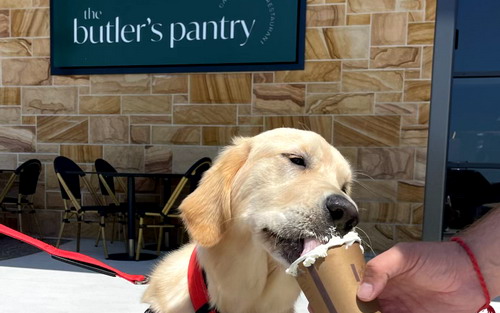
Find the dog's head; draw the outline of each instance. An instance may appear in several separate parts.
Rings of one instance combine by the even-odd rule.
[[[185,199],[180,207],[185,224],[192,238],[201,246],[211,247],[217,244],[225,234],[225,230],[235,226],[248,229],[259,243],[277,260],[286,265],[291,263],[303,253],[305,240],[323,242],[333,236],[342,236],[351,230],[358,223],[358,211],[356,205],[349,196],[352,174],[349,164],[339,152],[319,135],[313,132],[286,128],[281,128],[265,132],[250,138],[238,138],[218,156],[213,165],[205,174],[196,190]]]

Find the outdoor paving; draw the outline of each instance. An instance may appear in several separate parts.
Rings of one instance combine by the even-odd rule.
[[[140,299],[146,287],[142,285],[135,285],[123,279],[90,272],[84,269],[54,260],[44,252],[40,252],[0,261],[0,275],[1,279],[0,292],[0,313],[142,313],[148,308],[147,304],[141,303]],[[81,252],[98,259],[113,267],[130,274],[148,274],[152,269],[159,259],[147,261],[122,261],[104,260],[102,247],[94,247],[93,240],[82,240]],[[296,313],[307,313],[307,302],[302,296],[296,304]],[[109,245],[110,253],[122,252],[124,248],[122,242]],[[75,242],[71,241],[61,245],[62,249],[74,251]],[[493,307],[500,312],[500,302],[494,302]]]

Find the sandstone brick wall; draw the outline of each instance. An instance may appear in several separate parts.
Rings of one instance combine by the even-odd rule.
[[[170,171],[183,172],[193,160],[205,155],[214,156],[220,147],[229,143],[233,135],[251,136],[268,129],[285,126],[314,130],[338,147],[349,159],[358,173],[354,195],[359,204],[364,222],[360,227],[370,235],[374,249],[381,250],[398,241],[419,239],[421,232],[434,25],[435,0],[309,0],[307,12],[306,66],[304,71],[188,74],[165,74],[54,76],[50,75],[49,0],[0,0],[0,168],[12,168],[30,158],[39,158],[44,164],[37,197],[37,205],[47,234],[54,235],[59,225],[61,202],[52,164],[56,155],[66,155],[89,170],[95,158],[103,157],[122,170]]]

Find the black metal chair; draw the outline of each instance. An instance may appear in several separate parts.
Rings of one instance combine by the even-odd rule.
[[[64,230],[65,224],[71,223],[72,220],[77,223],[77,253],[80,249],[81,223],[98,223],[95,220],[87,219],[86,215],[90,213],[97,214],[99,217],[100,234],[103,240],[103,245],[105,257],[108,258],[108,253],[105,236],[105,224],[106,218],[109,214],[113,214],[120,211],[120,208],[114,205],[105,205],[97,195],[95,191],[86,178],[86,174],[77,164],[67,157],[59,156],[54,159],[54,169],[58,179],[65,210],[56,245],[58,247]],[[89,191],[97,205],[82,205],[82,197],[80,179]]]
[[[194,163],[186,172],[175,187],[166,203],[161,210],[148,210],[148,208],[142,207],[137,208],[136,211],[139,216],[139,231],[135,257],[139,260],[144,237],[144,228],[159,228],[160,231],[157,246],[157,254],[160,253],[163,237],[163,228],[182,228],[182,222],[179,212],[173,212],[176,207],[174,206],[180,198],[181,193],[188,182],[189,182],[191,192],[196,188],[204,172],[210,168],[212,164],[211,158],[205,157]],[[146,223],[146,217],[156,217],[160,219],[160,223],[154,224],[150,224]]]
[[[110,163],[103,159],[100,158],[95,160],[95,169],[98,174],[99,183],[100,191],[105,203],[108,203],[108,205],[113,205],[120,208],[118,213],[113,216],[114,220],[112,226],[112,237],[110,241],[112,243],[114,242],[115,230],[115,224],[118,222],[121,226],[123,234],[125,231],[126,223],[127,203],[119,201],[115,186],[116,186],[115,181],[126,194],[127,188],[123,181],[118,178],[110,176],[103,175],[103,173],[117,173],[117,171]],[[98,242],[97,240],[96,246]]]
[[[32,215],[38,229],[39,236],[41,236],[41,231],[38,219],[37,218],[33,203],[33,198],[37,188],[39,176],[41,172],[42,166],[41,162],[37,159],[30,159],[22,164],[12,173],[0,195],[0,207],[3,212],[1,213],[13,213],[17,214],[18,227],[21,232],[23,232],[23,226],[22,217],[23,213],[28,213]],[[17,197],[9,197],[8,195],[15,185],[16,180],[18,180],[18,184]]]

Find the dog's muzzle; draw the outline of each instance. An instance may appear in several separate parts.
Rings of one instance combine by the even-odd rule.
[[[334,225],[341,236],[344,235],[350,231],[358,224],[359,218],[357,207],[348,199],[341,195],[331,195],[326,198],[325,204],[327,210],[328,210],[331,217]]]

